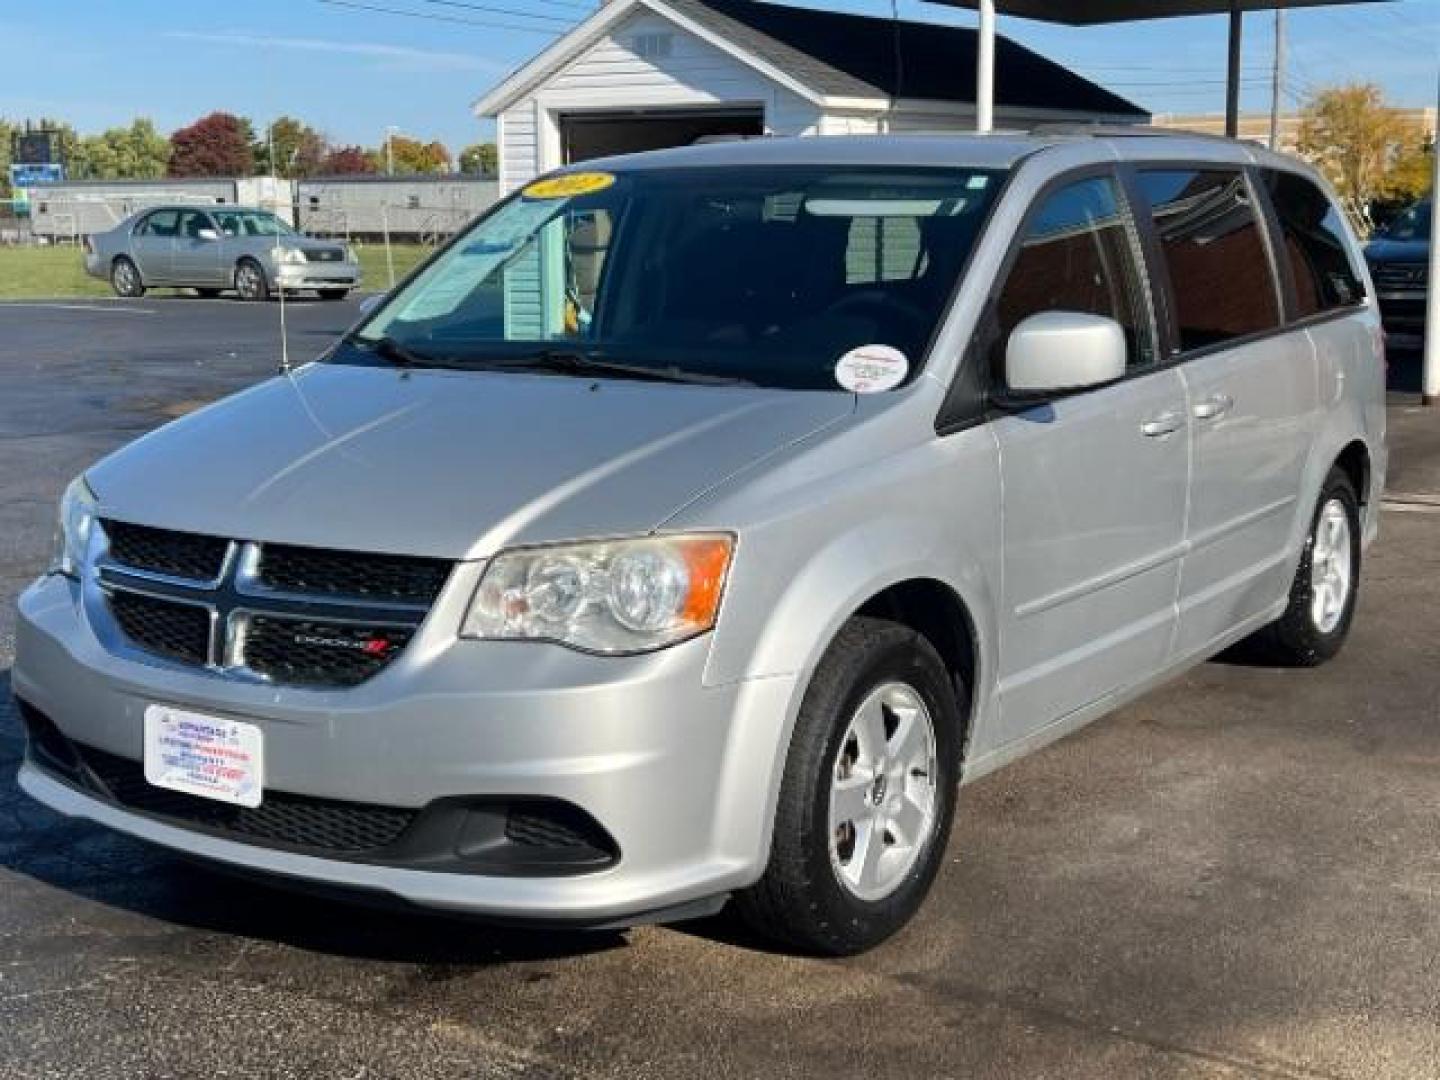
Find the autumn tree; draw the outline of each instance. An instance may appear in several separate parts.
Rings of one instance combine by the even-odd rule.
[[[437,140],[426,144],[419,140],[399,135],[392,135],[388,147],[382,146],[377,154],[379,168],[389,171],[393,163],[393,172],[397,174],[430,174],[447,172],[451,166],[451,156],[447,148]]]
[[[1420,170],[1414,163],[1418,154],[1423,162],[1423,132],[1406,122],[1385,102],[1381,88],[1374,84],[1354,84],[1318,90],[1302,111],[1297,150],[1316,164],[1336,188],[1351,218],[1367,233],[1372,225],[1371,210],[1374,203],[1399,201],[1419,194],[1411,189]]]
[[[347,175],[372,174],[378,171],[373,154],[358,146],[334,147],[326,154],[319,166],[319,174],[336,176]]]
[[[328,142],[323,134],[294,117],[283,116],[274,121],[254,147],[257,165],[266,173],[286,177],[307,177],[317,174],[329,149]],[[269,161],[272,145],[276,161]]]
[[[129,126],[109,129],[100,134],[84,138],[80,144],[87,177],[98,179],[157,179],[166,175],[171,151],[171,142],[158,133],[152,121],[142,118],[133,121]]]
[[[462,151],[459,158],[459,168],[462,173],[492,176],[498,172],[498,149],[495,143],[488,142],[471,145]]]
[[[172,134],[169,173],[171,177],[250,176],[254,171],[253,129],[249,121],[227,113],[215,112]]]

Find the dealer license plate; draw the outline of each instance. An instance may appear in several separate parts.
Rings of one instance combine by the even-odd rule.
[[[151,785],[220,802],[251,808],[260,807],[263,798],[264,764],[263,731],[255,725],[154,704],[146,709],[144,720],[144,762],[146,779]]]

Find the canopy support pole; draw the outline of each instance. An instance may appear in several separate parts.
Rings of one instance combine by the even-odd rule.
[[[979,21],[976,104],[976,130],[980,133],[990,133],[994,127],[995,63],[996,17],[995,0],[979,0]]]
[[[1422,401],[1425,406],[1440,407],[1440,131],[1436,132],[1432,189],[1432,232],[1429,253],[1427,315],[1422,375]]]
[[[1233,7],[1229,14],[1229,58],[1228,63],[1225,131],[1228,138],[1237,138],[1239,133],[1240,92],[1242,63],[1243,11]]]

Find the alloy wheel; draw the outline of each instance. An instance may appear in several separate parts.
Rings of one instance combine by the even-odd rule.
[[[830,857],[837,878],[848,891],[865,901],[881,901],[898,890],[912,871],[935,830],[938,806],[935,722],[917,690],[903,683],[888,683],[871,692],[853,714],[835,759],[829,802]]]
[[[1318,518],[1311,554],[1311,617],[1317,629],[1323,634],[1332,634],[1344,618],[1350,596],[1353,577],[1353,547],[1350,517],[1346,506],[1338,499],[1331,499],[1325,504]]]

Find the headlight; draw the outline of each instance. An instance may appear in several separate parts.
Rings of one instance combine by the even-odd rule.
[[[47,573],[59,574],[78,579],[83,566],[93,527],[97,499],[82,476],[68,486],[60,502],[52,557]]]
[[[277,262],[281,264],[304,264],[307,260],[304,251],[296,248],[285,248],[281,247],[274,250]]]
[[[713,629],[733,551],[734,539],[726,535],[695,535],[651,538],[527,549],[502,553],[488,565],[464,623],[461,636],[477,639],[551,641],[586,651],[612,655],[651,652],[686,640]]]

